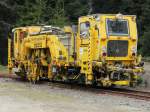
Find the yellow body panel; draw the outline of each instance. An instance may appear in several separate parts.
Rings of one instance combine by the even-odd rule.
[[[128,81],[118,81],[112,82],[112,84],[122,86],[130,86],[130,81],[126,80]]]

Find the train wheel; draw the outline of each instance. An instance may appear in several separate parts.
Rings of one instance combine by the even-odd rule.
[[[40,78],[39,74],[40,75],[41,74],[37,71],[41,71],[39,70],[38,69],[38,65],[34,63],[32,64],[30,63],[29,71],[27,75],[27,78],[30,82],[35,84]]]
[[[130,84],[130,88],[131,87],[135,88],[137,85],[137,83],[135,82],[131,82]]]

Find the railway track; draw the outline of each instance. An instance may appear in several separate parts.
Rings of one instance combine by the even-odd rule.
[[[79,85],[71,83],[67,83],[55,81],[53,82],[48,82],[43,84],[48,84],[49,86],[54,87],[64,88],[78,90],[82,91],[89,92],[97,94],[105,94],[109,95],[122,96],[131,98],[143,100],[148,101],[150,101],[150,92],[142,91],[133,90],[118,88],[108,88],[96,87],[84,85]],[[0,74],[0,78],[9,78],[13,79],[17,80],[15,79],[19,80],[20,78],[17,76],[13,74]]]
[[[122,96],[130,98],[138,99],[141,100],[150,101],[150,92],[143,91],[131,90],[127,89],[115,88],[110,88],[94,87],[90,86],[82,85],[69,84],[65,83],[66,84],[62,83],[54,82],[55,83],[50,82],[50,86],[58,87],[63,88],[67,88],[76,90],[85,91],[97,94],[104,94],[118,96]]]
[[[127,97],[132,98],[143,100],[150,101],[150,92],[141,91],[131,90],[124,89],[123,91],[123,89],[121,90],[117,88],[113,88],[113,90],[109,89],[111,90],[107,90],[103,89],[103,92],[109,94],[114,95],[123,96]]]

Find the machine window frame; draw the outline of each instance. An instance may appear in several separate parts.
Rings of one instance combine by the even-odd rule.
[[[113,19],[111,18],[107,18],[106,21],[106,32],[108,36],[128,36],[129,38],[130,34],[129,21],[126,19],[118,20],[121,21],[126,21],[127,22],[127,26],[128,30],[127,29],[128,33],[128,34],[114,33],[110,33],[112,34],[108,33],[108,20],[112,20],[113,22]]]

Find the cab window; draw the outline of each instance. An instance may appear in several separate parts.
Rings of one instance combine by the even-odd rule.
[[[85,34],[86,38],[89,32],[90,24],[87,20],[87,22],[84,22],[80,24],[80,35],[84,36]]]
[[[15,43],[17,43],[17,31],[16,33],[15,31],[14,36]]]
[[[20,34],[20,38],[22,39],[27,37],[28,33],[25,31],[21,31]]]
[[[108,35],[129,35],[128,25],[128,21],[126,20],[115,20],[107,19],[107,31]]]

